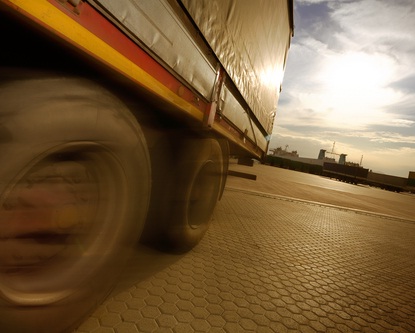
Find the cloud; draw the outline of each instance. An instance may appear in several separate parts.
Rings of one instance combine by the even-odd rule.
[[[399,127],[411,128],[414,127],[415,123],[415,121],[404,119],[393,119],[390,124],[390,126]]]
[[[399,146],[405,145],[406,146],[412,145],[415,149],[415,136],[403,136],[402,134],[394,132],[375,132],[371,139],[371,141],[379,143],[390,143],[399,144]]]
[[[415,27],[415,21],[412,19],[415,11],[415,4],[412,0],[402,1],[374,0],[366,0],[362,1],[353,1],[345,3],[340,0],[331,14],[332,20],[336,21],[343,31],[341,38],[344,40],[348,39],[350,44],[346,46],[353,45],[361,49],[374,50],[392,50],[387,46],[399,47],[400,50],[413,51],[414,47],[413,43],[401,43],[406,41],[413,42],[414,40],[413,32]]]
[[[325,0],[297,0],[296,3],[299,4],[303,4],[301,5],[308,4],[315,4],[326,3],[329,1]]]
[[[398,90],[402,91],[404,93],[411,94],[411,95],[415,94],[415,74],[412,74],[405,76],[396,81],[391,83],[391,87]]]

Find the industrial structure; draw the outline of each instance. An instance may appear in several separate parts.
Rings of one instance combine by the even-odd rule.
[[[338,154],[334,152],[334,143],[332,151],[328,152],[324,149],[320,149],[317,159],[300,157],[296,151],[291,152],[287,151],[288,144],[284,150],[280,147],[270,150],[271,154],[267,156],[265,163],[278,167],[304,172],[320,175],[339,180],[355,184],[365,184],[388,190],[400,192],[405,191],[415,193],[415,172],[409,172],[408,178],[393,176],[374,172],[362,166],[361,164],[363,157],[361,159],[360,164],[352,162],[348,162],[346,159],[347,154],[342,153]],[[333,157],[329,157],[325,155],[338,156],[338,161]]]

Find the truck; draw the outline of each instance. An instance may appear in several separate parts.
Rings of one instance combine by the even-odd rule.
[[[0,329],[5,332],[32,332],[71,331],[108,293],[137,241],[178,254],[187,251],[198,243],[208,228],[214,209],[224,190],[230,156],[261,159],[267,152],[294,27],[293,18],[293,0],[25,0],[0,0],[0,25],[2,33],[0,53]]]

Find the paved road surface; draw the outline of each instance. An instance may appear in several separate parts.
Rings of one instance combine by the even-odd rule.
[[[232,164],[233,170],[258,174],[257,182],[230,177],[222,200],[217,207],[211,227],[202,242],[189,253],[179,256],[162,254],[144,247],[138,250],[129,267],[113,294],[76,332],[303,332],[415,332],[415,195],[388,192],[373,188],[351,185],[316,176],[260,165],[250,168]]]

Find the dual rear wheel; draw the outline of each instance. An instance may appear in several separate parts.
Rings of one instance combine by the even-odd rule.
[[[9,332],[49,332],[52,326],[57,332],[71,329],[106,296],[144,227],[149,209],[148,225],[156,226],[151,234],[151,243],[162,242],[168,250],[185,251],[196,245],[206,231],[224,182],[224,160],[221,146],[216,139],[188,138],[180,140],[177,156],[168,167],[151,161],[144,132],[128,108],[105,89],[84,79],[51,77],[8,82],[0,84],[0,326]],[[158,207],[159,214],[154,213],[154,207]],[[164,153],[156,150],[155,155]]]

